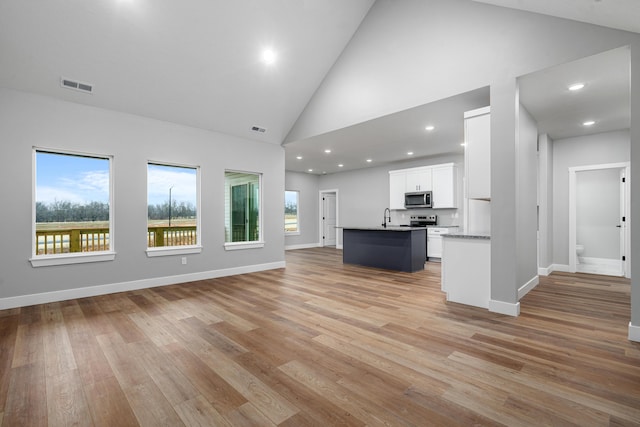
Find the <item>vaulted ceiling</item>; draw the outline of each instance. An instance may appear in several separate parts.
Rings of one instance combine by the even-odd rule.
[[[281,143],[305,106],[364,18],[374,0],[184,0],[1,0],[0,5],[0,86],[38,93],[78,103],[120,111],[277,144]],[[92,84],[95,92],[88,94],[61,88],[61,77]],[[272,64],[264,63],[262,56],[264,49],[272,49],[276,58]],[[266,129],[264,133],[251,131],[253,126]]]

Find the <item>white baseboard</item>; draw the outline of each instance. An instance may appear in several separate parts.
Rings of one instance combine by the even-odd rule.
[[[337,244],[336,247],[336,249],[342,250],[343,249],[343,245],[341,244]]]
[[[630,321],[629,323],[629,328],[628,339],[631,341],[640,342],[640,326],[634,326]]]
[[[501,314],[517,317],[520,312],[520,303],[509,303],[501,301],[495,300],[489,300],[489,311]]]
[[[553,266],[551,265],[547,267],[538,267],[538,275],[541,276],[546,276],[550,275],[553,271]]]
[[[518,289],[518,300],[519,300],[523,297],[529,292],[536,287],[539,283],[539,276],[535,276],[531,279],[525,284]]]
[[[320,243],[308,243],[310,244],[305,244],[291,245],[285,246],[285,250],[291,250],[304,249],[320,247]]]
[[[139,280],[80,288],[11,297],[0,299],[0,310],[61,301],[72,299],[96,296],[120,292],[143,289],[195,281],[262,271],[281,268],[285,268],[286,262],[277,262],[201,272]]]
[[[551,272],[555,271],[564,272],[570,272],[570,267],[569,265],[557,264],[552,264],[551,268]]]
[[[607,267],[620,269],[622,261],[621,260],[604,258],[586,257],[578,257],[581,264],[595,265]]]

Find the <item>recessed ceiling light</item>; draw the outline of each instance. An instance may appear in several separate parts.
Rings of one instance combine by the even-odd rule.
[[[467,145],[466,142],[462,142],[460,145],[464,147]]]
[[[411,151],[410,151],[406,153],[408,154],[407,155],[411,156],[415,153]]]
[[[313,169],[308,169],[308,172],[313,172]]]
[[[576,91],[584,88],[585,86],[585,84],[583,83],[576,83],[571,85],[567,88],[571,91]]]
[[[297,156],[296,158],[297,160],[301,160],[304,158],[301,156]]]
[[[325,149],[324,152],[328,154],[329,153],[331,153],[331,149]]]
[[[338,167],[342,168],[344,165],[342,164],[338,164]]]
[[[366,159],[366,162],[371,163],[372,161],[372,159]]]
[[[428,125],[430,126],[427,126],[426,125],[425,130],[430,131],[432,131],[436,128],[432,125]]]
[[[265,49],[262,54],[262,58],[265,63],[269,65],[274,63],[276,59],[276,54],[274,50],[270,49]]]
[[[595,124],[595,121],[591,120],[583,122],[583,125],[586,126],[591,126]]]

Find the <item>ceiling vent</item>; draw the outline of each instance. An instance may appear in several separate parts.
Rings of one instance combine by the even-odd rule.
[[[265,130],[267,129],[263,128],[257,126],[253,126],[252,129],[252,131],[263,133],[267,131]]]
[[[88,83],[76,81],[71,79],[61,78],[61,86],[65,88],[80,91],[86,93],[93,93],[93,85]]]

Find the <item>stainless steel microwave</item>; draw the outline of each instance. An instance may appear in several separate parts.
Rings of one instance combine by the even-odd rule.
[[[411,192],[405,193],[405,208],[432,208],[432,191],[422,191],[420,192]]]

